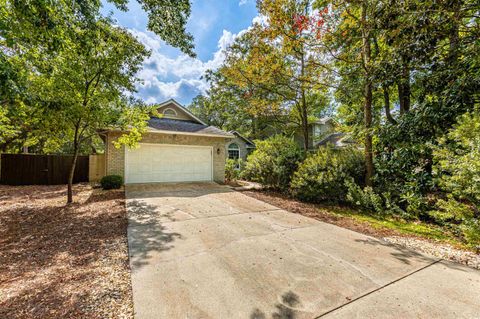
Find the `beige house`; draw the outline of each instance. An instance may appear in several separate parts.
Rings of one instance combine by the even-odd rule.
[[[236,160],[240,159],[246,161],[248,156],[255,148],[254,142],[240,134],[239,132],[235,131],[229,131],[230,134],[234,135],[234,138],[228,141],[225,146],[226,150],[227,158]]]
[[[105,169],[107,175],[115,174],[123,177],[126,184],[133,183],[175,182],[214,181],[224,183],[226,153],[225,144],[236,136],[206,124],[173,99],[160,104],[157,111],[163,116],[161,118],[153,117],[148,121],[148,131],[143,137],[137,148],[132,149],[125,147],[116,148],[112,143],[121,136],[123,132],[112,130],[107,132],[105,139],[106,144]]]

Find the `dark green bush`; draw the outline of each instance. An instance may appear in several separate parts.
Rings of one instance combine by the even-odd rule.
[[[316,202],[325,200],[338,201],[344,201],[347,193],[347,189],[345,185],[345,180],[353,179],[357,183],[362,184],[365,169],[363,152],[353,148],[341,149],[335,149],[331,147],[319,148],[316,153],[309,156],[299,167],[295,173],[291,183],[291,192],[293,196],[301,200]]]
[[[123,184],[123,179],[121,176],[117,175],[107,175],[102,178],[100,182],[101,185],[104,190],[115,189],[120,189]]]
[[[293,173],[297,170],[298,164],[303,158],[303,153],[297,144],[290,138],[280,135],[276,135],[266,140],[257,142],[255,150],[248,158],[243,175],[246,179],[260,183],[265,186],[284,191],[288,189]]]

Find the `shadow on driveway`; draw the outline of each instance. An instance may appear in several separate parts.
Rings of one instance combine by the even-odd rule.
[[[165,227],[157,221],[153,213],[158,207],[138,200],[134,200],[127,203],[127,209],[129,217],[128,235],[129,253],[132,267],[140,267],[148,264],[151,252],[159,252],[169,250],[174,247],[173,242],[177,239],[181,239],[182,235],[175,232],[167,232]]]

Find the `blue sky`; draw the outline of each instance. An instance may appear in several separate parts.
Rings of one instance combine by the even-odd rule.
[[[162,102],[170,98],[174,99],[187,106],[195,96],[204,92],[208,88],[206,82],[200,78],[206,69],[214,69],[220,65],[223,60],[222,50],[232,42],[237,34],[248,28],[257,14],[254,0],[192,0],[192,12],[186,29],[195,37],[195,50],[198,57],[194,59],[188,57],[175,48],[169,46],[153,33],[146,30],[147,16],[138,3],[134,0],[129,3],[129,12],[121,12],[108,3],[104,4],[103,13],[107,16],[111,11],[118,24],[130,30],[153,54],[144,63],[144,69],[137,75],[143,80],[143,84],[138,85],[138,96],[150,103]]]

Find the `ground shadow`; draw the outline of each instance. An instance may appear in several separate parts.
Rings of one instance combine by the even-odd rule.
[[[281,296],[281,302],[274,304],[275,309],[271,316],[269,317],[266,313],[261,310],[257,308],[253,310],[250,316],[250,319],[265,319],[269,318],[275,319],[295,319],[297,312],[294,308],[300,304],[300,300],[298,295],[291,291],[288,291]]]
[[[182,235],[175,232],[168,232],[167,228],[160,222],[154,213],[159,207],[146,203],[142,201],[135,200],[127,202],[129,219],[128,234],[128,241],[130,262],[133,267],[132,271],[136,271],[136,268],[144,266],[148,264],[151,257],[152,252],[159,252],[169,250],[174,247],[172,243],[177,239],[181,239]],[[169,218],[169,212],[161,216]]]
[[[191,198],[200,197],[211,194],[230,193],[235,191],[227,186],[211,182],[205,182],[203,183],[200,182],[196,183],[160,183],[138,184],[131,184],[125,186],[128,199],[136,199],[160,197],[180,197]]]
[[[172,222],[177,221],[173,215],[178,209],[172,208],[167,210],[165,209],[160,210],[160,207],[155,205],[149,204],[144,201],[140,200],[128,200],[126,204],[127,212],[129,220],[129,226],[156,224],[160,222],[160,219],[170,221]]]
[[[355,241],[368,245],[377,246],[384,246],[389,247],[394,249],[396,251],[389,253],[398,260],[405,264],[410,265],[412,259],[419,261],[429,262],[433,261],[433,259],[408,248],[398,245],[390,243],[385,241],[369,238],[365,239],[355,239]]]

